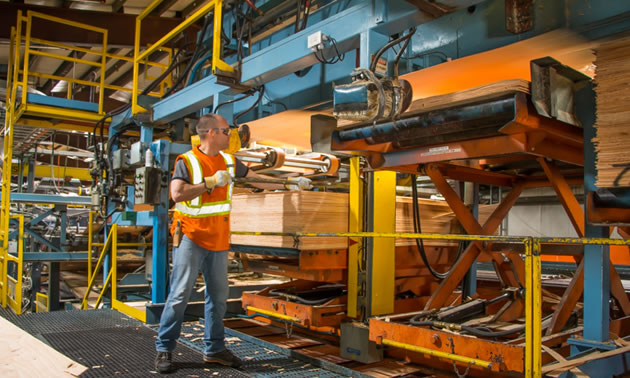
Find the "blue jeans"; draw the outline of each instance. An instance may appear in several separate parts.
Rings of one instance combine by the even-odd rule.
[[[226,303],[229,291],[227,273],[227,251],[209,251],[199,246],[184,235],[179,246],[173,248],[173,267],[170,279],[170,291],[161,316],[156,345],[157,352],[170,352],[174,350],[176,342],[180,335],[185,310],[199,272],[201,270],[205,283],[205,304],[204,308],[205,326],[204,340],[205,346],[204,354],[211,354],[225,350],[223,317],[226,311]]]

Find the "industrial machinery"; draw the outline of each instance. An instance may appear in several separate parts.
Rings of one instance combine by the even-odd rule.
[[[292,1],[210,1],[148,48],[135,43],[131,104],[115,111],[104,112],[102,106],[79,120],[95,122],[89,130],[92,154],[90,203],[103,223],[101,253],[89,281],[91,290],[97,270],[103,267],[100,300],[147,323],[157,323],[166,298],[169,267],[169,208],[168,183],[176,155],[189,151],[196,118],[211,111],[220,114],[241,131],[241,149],[233,153],[253,170],[274,176],[278,183],[297,173],[312,178],[317,191],[347,194],[347,229],[333,232],[279,232],[265,234],[293,240],[290,248],[233,242],[232,252],[238,253],[245,270],[284,276],[292,280],[241,296],[245,316],[289,326],[339,345],[342,357],[368,364],[390,357],[451,373],[541,376],[541,366],[559,358],[576,358],[591,351],[615,349],[608,332],[626,337],[630,302],[614,264],[609,263],[606,244],[628,245],[628,241],[607,239],[609,225],[628,218],[611,209],[625,209],[625,192],[597,190],[592,183],[593,96],[591,78],[545,55],[526,58],[526,72],[500,79],[528,79],[531,83],[515,89],[480,85],[486,92],[441,92],[425,97],[421,91],[452,82],[452,72],[414,82],[414,73],[429,67],[461,62],[457,72],[480,63],[465,58],[566,26],[592,41],[627,29],[627,6],[611,3],[593,15],[588,5],[527,4],[515,1],[309,1],[295,9]],[[501,235],[496,231],[526,188],[552,187],[580,239]],[[148,240],[126,243],[132,247],[144,247],[145,268],[139,284],[150,287],[150,300],[127,304],[117,294],[116,244],[120,229],[141,235]],[[280,147],[256,143],[256,121],[283,110],[312,111],[312,123],[276,137],[280,142],[308,134],[308,153],[292,153]],[[420,177],[430,184],[446,213],[453,214],[458,227],[442,234],[429,233],[418,190]],[[540,254],[571,256],[576,272],[565,287],[540,286]],[[141,65],[161,49],[169,49],[172,58],[154,81],[140,83]],[[308,237],[337,237],[347,241],[340,248],[302,248],[300,241]],[[587,364],[586,369],[600,369],[607,360],[606,375],[624,373],[623,355]],[[196,23],[201,24],[193,47],[180,43],[179,34]],[[480,191],[500,187],[503,194],[493,204],[480,204]],[[142,34],[142,22],[161,2],[156,0],[137,17],[136,38]],[[583,211],[571,186],[585,184],[587,203]],[[485,280],[478,279],[478,262],[491,266],[496,274]],[[4,246],[8,252],[10,213],[3,206]],[[403,193],[406,214],[397,218],[397,194]],[[409,233],[397,229],[396,219],[406,219]],[[4,204],[19,198],[5,192]],[[252,142],[247,142],[244,124],[248,123]]]

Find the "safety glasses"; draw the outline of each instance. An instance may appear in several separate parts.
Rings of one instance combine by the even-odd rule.
[[[224,135],[229,136],[231,133],[231,129],[227,128],[214,128],[211,130],[218,130],[224,134]]]

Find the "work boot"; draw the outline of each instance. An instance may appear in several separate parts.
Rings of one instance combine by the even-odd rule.
[[[162,374],[170,372],[173,366],[172,361],[172,354],[169,352],[158,352],[155,361],[155,367],[156,371]]]
[[[203,358],[204,362],[209,363],[217,363],[226,366],[237,368],[242,365],[242,361],[237,357],[230,351],[227,349],[220,352],[209,354],[205,354]]]

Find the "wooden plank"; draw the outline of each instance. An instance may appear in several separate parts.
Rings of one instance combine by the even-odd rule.
[[[233,206],[230,218],[232,231],[264,232],[348,232],[348,195],[344,193],[320,192],[297,192],[243,193],[233,196]],[[322,238],[308,237],[300,238],[296,241],[292,237],[244,235],[232,235],[231,244],[237,244],[283,248],[296,248],[303,250],[344,249],[348,247],[347,238],[326,237]],[[426,233],[461,233],[461,229],[450,207],[443,201],[419,199],[422,231]],[[398,196],[396,208],[396,232],[413,232],[412,207],[411,198]],[[480,206],[480,220],[484,223],[496,206]],[[427,240],[425,246],[434,246],[457,245],[454,242]],[[398,239],[396,246],[407,246],[416,243],[410,239]]]
[[[614,350],[603,352],[594,352],[583,357],[572,360],[568,360],[555,364],[546,365],[542,367],[542,371],[543,375],[549,373],[558,372],[562,372],[579,366],[588,362],[596,360],[610,357],[621,354],[630,353],[630,345],[625,347],[619,348]]]
[[[70,359],[16,326],[4,318],[0,317],[0,328],[2,331],[0,334],[0,344],[3,357],[0,362],[0,376],[7,377],[75,377],[80,375],[88,369],[84,366]]]

